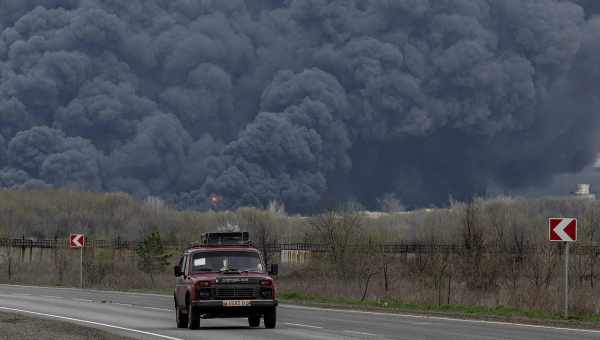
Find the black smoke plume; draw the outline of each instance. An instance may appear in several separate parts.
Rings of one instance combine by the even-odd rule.
[[[7,0],[0,2],[0,186],[13,188],[60,187],[98,191],[125,191],[140,197],[157,195],[183,208],[208,209],[210,193],[223,196],[223,208],[282,201],[291,212],[312,212],[334,202],[356,201],[372,209],[381,197],[394,195],[409,207],[445,204],[450,198],[463,199],[486,193],[489,186],[503,190],[539,185],[556,174],[575,172],[593,163],[600,149],[600,67],[600,18],[600,7],[596,0],[267,0],[197,1],[175,0]]]

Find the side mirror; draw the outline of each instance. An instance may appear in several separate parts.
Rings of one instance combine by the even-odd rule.
[[[179,265],[175,265],[177,266],[174,266],[174,276],[177,277],[181,276],[183,274],[181,270],[181,267]]]
[[[274,263],[269,267],[271,267],[269,271],[269,275],[278,275],[278,264]]]

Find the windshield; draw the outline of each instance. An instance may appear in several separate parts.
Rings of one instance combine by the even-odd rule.
[[[194,255],[192,262],[192,273],[205,272],[249,271],[256,272],[264,272],[264,267],[257,253],[245,252],[216,252],[210,253],[198,253]]]

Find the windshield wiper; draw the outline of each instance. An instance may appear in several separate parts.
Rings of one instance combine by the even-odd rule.
[[[219,271],[222,273],[239,272],[240,272],[237,268],[227,267],[229,268],[226,268]]]

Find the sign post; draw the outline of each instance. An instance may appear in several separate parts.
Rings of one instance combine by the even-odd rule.
[[[569,295],[568,293],[569,289],[568,280],[568,274],[569,252],[569,247],[570,243],[569,242],[565,242],[564,246],[565,250],[564,259],[565,257],[564,268],[564,308],[563,312],[565,320],[567,317],[568,319],[568,299]]]
[[[577,241],[577,218],[549,218],[548,223],[549,240],[555,242],[564,242],[564,252],[565,250],[564,259],[564,303],[563,310],[564,318],[568,318],[568,308],[569,304],[568,300],[569,296],[568,273],[569,265],[569,247],[571,242]]]
[[[70,234],[69,239],[69,245],[71,249],[79,249],[80,251],[80,288],[84,288],[83,273],[83,252],[85,245],[86,240],[85,235],[81,234]]]

